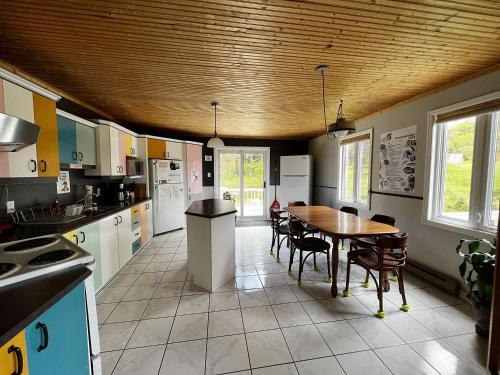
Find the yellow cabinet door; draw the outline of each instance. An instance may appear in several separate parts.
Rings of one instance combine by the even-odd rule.
[[[133,154],[132,135],[128,134],[126,134],[124,135],[125,139],[125,150],[126,156],[134,156]]]
[[[0,348],[0,375],[10,375],[20,373],[23,375],[28,375],[28,365],[25,336],[25,332],[22,331]],[[22,373],[21,371],[21,365],[22,367]]]
[[[148,158],[153,159],[165,159],[166,157],[166,141],[158,139],[156,139],[148,138]]]
[[[78,235],[79,231],[78,230],[74,230],[63,234],[63,236],[70,240],[71,241],[75,244],[78,244]]]
[[[40,128],[40,134],[36,145],[36,149],[38,162],[38,176],[49,177],[55,177],[59,176],[60,170],[57,123],[56,118],[56,106],[55,102],[38,94],[33,93],[34,117],[34,121]]]

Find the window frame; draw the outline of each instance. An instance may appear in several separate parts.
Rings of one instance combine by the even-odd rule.
[[[437,216],[442,208],[444,189],[444,179],[437,176],[443,176],[444,166],[446,162],[446,131],[434,122],[437,115],[468,107],[492,100],[500,98],[500,91],[428,112],[428,120],[427,137],[431,146],[427,148],[425,190],[422,220],[424,224],[471,236],[495,235],[496,226],[488,226],[492,201],[491,196],[494,185],[494,168],[489,167],[495,164],[495,153],[496,147],[495,118],[498,122],[498,112],[473,116],[476,117],[472,171],[469,215],[468,222]],[[476,216],[480,213],[481,217]]]
[[[337,179],[338,183],[337,196],[337,202],[348,204],[355,207],[362,208],[367,208],[370,206],[371,194],[372,161],[373,153],[373,130],[371,127],[370,129],[345,136],[339,138],[338,145],[338,172]],[[353,174],[354,182],[354,200],[343,199],[343,192],[345,188],[345,181],[343,177],[343,171],[346,170],[346,166],[345,147],[347,145],[356,145],[355,156],[355,170]],[[362,147],[359,147],[359,143],[367,141],[363,140],[342,145],[340,142],[366,135],[368,135],[368,143],[369,141],[368,152],[369,157],[368,162],[369,167],[368,176],[368,184],[367,199],[365,203],[359,200],[361,194],[360,190],[361,186],[362,160]]]

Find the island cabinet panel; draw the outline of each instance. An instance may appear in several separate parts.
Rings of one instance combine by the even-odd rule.
[[[30,91],[14,84],[8,81],[3,80],[4,105],[6,114],[20,118],[30,122],[34,124],[34,116],[33,93]],[[32,144],[16,152],[8,152],[8,169],[9,173],[7,177],[38,177],[37,153],[36,144]]]
[[[167,155],[166,153],[167,149],[166,142],[167,141],[158,139],[148,138],[148,158],[153,159],[165,159]]]
[[[56,102],[33,92],[34,116],[34,121],[40,128],[40,134],[36,146],[38,165],[38,176],[43,177],[59,177],[60,169],[58,138],[58,131],[56,117]]]
[[[22,367],[22,374],[27,375],[30,373],[28,363],[28,356],[26,346],[25,331],[23,330],[0,348],[0,375],[10,375],[20,373]]]
[[[102,266],[102,281],[104,285],[120,270],[119,251],[119,242],[117,236],[117,231],[118,219],[116,215],[112,215],[99,221],[100,231],[101,260]]]
[[[90,357],[89,351],[85,294],[84,284],[82,283],[75,288],[54,305],[32,322],[25,330],[29,370],[32,375],[62,374],[81,375],[88,375],[90,371],[89,361]]]
[[[76,124],[75,121],[66,118],[62,116],[57,116],[58,141],[59,145],[59,155],[60,163],[69,164],[74,164],[78,163],[77,142]]]

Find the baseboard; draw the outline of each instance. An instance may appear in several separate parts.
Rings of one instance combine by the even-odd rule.
[[[456,297],[461,297],[461,283],[457,280],[451,277],[442,274],[438,271],[432,269],[428,267],[413,261],[409,261],[406,265],[406,270],[411,273],[416,275],[428,282],[439,288],[444,290]]]

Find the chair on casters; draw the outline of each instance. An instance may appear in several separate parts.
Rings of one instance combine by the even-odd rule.
[[[339,209],[341,210],[339,211],[357,216],[358,216],[358,209],[354,207],[346,206],[344,206]],[[342,238],[341,241],[341,245],[343,250],[345,249],[344,242],[344,238]]]
[[[350,244],[350,250],[361,248],[369,248],[375,246],[378,237],[362,237],[358,238],[351,239]],[[389,216],[380,214],[376,214],[371,217],[371,219],[369,220],[388,225],[394,226],[396,221],[394,217]],[[369,275],[367,271],[365,281],[362,286],[368,289],[369,285]],[[397,275],[394,273],[390,280],[397,282]],[[388,291],[390,287],[388,283],[384,287],[384,291]]]
[[[399,236],[382,236],[377,239],[374,246],[370,247],[351,250],[348,254],[346,287],[342,296],[347,297],[351,295],[349,291],[349,284],[351,264],[356,264],[365,269],[369,275],[371,275],[377,287],[377,294],[379,302],[379,309],[376,315],[379,318],[383,318],[385,314],[383,307],[384,278],[387,272],[395,272],[398,277],[399,289],[403,302],[401,310],[405,312],[409,311],[409,306],[406,300],[403,277],[403,270],[406,263],[408,234],[404,233]],[[378,280],[372,272],[373,270],[378,271]]]
[[[316,261],[316,254],[319,253],[326,254],[327,258],[328,272],[328,277],[327,282],[331,282],[330,257],[330,244],[326,241],[317,237],[306,237],[307,230],[301,222],[297,220],[291,220],[289,223],[289,233],[291,245],[289,267],[288,273],[291,274],[291,269],[293,262],[295,251],[298,250],[300,254],[299,273],[297,284],[300,286],[303,269],[306,259],[312,254],[314,255],[314,269],[317,270]],[[305,257],[303,252],[307,253]]]
[[[272,246],[271,244],[270,254],[273,255],[273,250],[275,243],[277,246],[277,254],[276,258],[277,262],[280,262],[279,254],[282,242],[288,238],[289,232],[289,228],[287,222],[289,217],[283,217],[277,212],[272,209],[271,208],[270,213],[272,232]],[[280,236],[284,237],[280,239]]]

